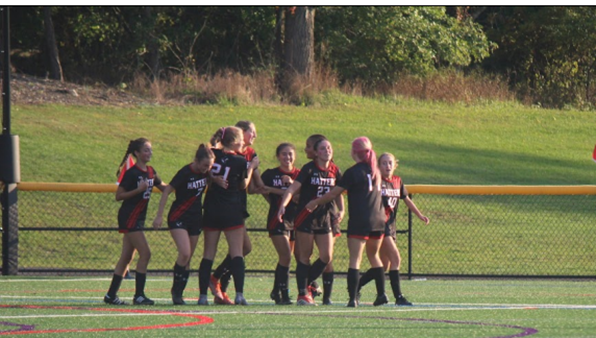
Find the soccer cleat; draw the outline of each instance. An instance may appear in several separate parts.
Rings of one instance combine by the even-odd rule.
[[[396,301],[395,305],[398,306],[413,306],[413,304],[406,299],[403,295],[399,295]]]
[[[215,296],[215,298],[223,298],[221,289],[221,285],[218,279],[211,275],[210,278],[209,284],[209,288],[213,296]]]
[[[104,297],[104,303],[112,305],[128,305],[125,301],[121,300],[118,296],[116,296],[113,298],[109,296],[106,294]]]
[[[248,304],[246,300],[242,294],[237,294],[235,298],[234,304],[237,305],[244,305],[244,306],[248,305]]]
[[[224,305],[234,305],[234,304],[229,297],[226,292],[222,292],[221,294],[222,296],[218,298],[216,295],[214,298],[214,302],[215,304]]]
[[[324,298],[323,301],[323,303],[321,304],[326,305],[333,305],[333,302],[328,298]]]
[[[172,300],[174,305],[186,305],[186,303],[183,298],[181,294],[177,294],[172,288],[171,292]]]
[[[280,303],[276,304],[279,305],[289,305],[293,304],[291,300],[290,299],[289,295],[288,290],[285,290],[281,292],[281,298]]]
[[[314,298],[321,295],[323,293],[322,290],[316,281],[312,281],[308,287],[308,290],[311,294],[312,298]]]
[[[316,306],[316,304],[312,298],[310,294],[306,294],[308,295],[301,296],[299,295],[297,299],[297,305],[312,306]]]
[[[347,302],[347,307],[351,307],[354,308],[358,307],[359,303],[358,301],[354,300],[349,300],[348,304]]]
[[[279,292],[275,290],[273,290],[270,294],[270,298],[274,301],[276,305],[279,305],[281,301],[281,296]]]
[[[143,295],[132,298],[134,299],[133,300],[133,304],[136,305],[154,305],[155,303],[154,301],[150,299]]]
[[[205,306],[209,305],[207,297],[207,295],[200,295],[197,305],[200,305]]]
[[[381,295],[377,295],[377,296],[373,304],[373,306],[378,306],[383,305],[387,303],[388,303],[388,299],[385,293]]]

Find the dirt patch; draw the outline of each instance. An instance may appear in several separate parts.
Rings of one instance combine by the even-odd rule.
[[[126,91],[108,87],[103,85],[88,86],[35,77],[26,75],[13,73],[11,76],[11,104],[55,104],[91,106],[134,106],[151,104],[150,101]]]

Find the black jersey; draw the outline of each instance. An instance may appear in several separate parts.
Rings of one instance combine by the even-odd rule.
[[[250,164],[249,162],[253,160],[257,155],[255,151],[252,147],[247,147],[244,152],[245,153],[238,153],[238,155],[242,156],[246,159],[247,163],[247,169]],[[247,210],[247,190],[246,188],[243,192],[242,197],[244,206],[244,210],[245,214],[244,217],[247,218],[250,216]]]
[[[215,155],[215,160],[211,171],[214,176],[221,176],[228,181],[228,188],[223,188],[217,184],[212,184],[206,193],[204,204],[206,222],[208,222],[210,227],[218,225],[230,226],[229,222],[238,223],[233,226],[243,223],[245,208],[243,197],[244,189],[239,189],[247,175],[247,163],[245,158],[234,153],[227,153],[220,149],[212,149]]]
[[[386,218],[386,227],[395,227],[396,215],[397,215],[398,205],[400,199],[404,199],[408,196],[408,192],[403,184],[403,182],[399,176],[393,176],[389,179],[382,179],[381,183],[383,202]]]
[[[282,181],[282,176],[286,175],[295,180],[301,170],[295,168],[290,172],[285,172],[279,167],[276,168],[265,170],[261,176],[263,181],[266,186],[284,190],[288,188],[289,184],[285,185]],[[281,202],[281,196],[276,194],[269,194],[269,201],[270,205],[267,219],[268,229],[274,229],[279,223],[277,215]],[[286,207],[284,216],[283,217],[286,230],[291,230],[293,227],[293,223],[296,210],[297,204],[292,201],[290,201]]]
[[[208,173],[202,173],[193,171],[190,164],[180,169],[169,183],[175,190],[176,199],[172,204],[168,216],[168,222],[174,222],[181,219],[192,221],[199,221],[202,216],[202,195],[207,186],[208,180]]]
[[[359,228],[364,231],[355,231],[365,233],[377,231],[384,231],[385,221],[385,216],[383,208],[381,190],[379,185],[375,185],[372,176],[372,170],[370,165],[361,162],[347,169],[344,175],[338,183],[339,186],[347,190],[349,219],[348,220],[348,234],[352,233]]]
[[[146,216],[147,206],[151,196],[152,190],[155,185],[161,185],[162,182],[153,167],[147,166],[146,172],[136,165],[126,171],[120,185],[126,191],[131,191],[137,189],[139,181],[143,179],[147,179],[148,187],[146,191],[135,195],[123,201],[118,213],[119,231],[123,233],[133,230],[138,230],[143,227]]]
[[[331,161],[327,169],[320,168],[313,160],[302,167],[295,181],[301,182],[299,203],[298,204],[298,213],[295,220],[295,226],[300,227],[304,221],[313,223],[312,229],[325,228],[331,228],[332,218],[331,213],[336,209],[335,200],[317,207],[311,214],[305,207],[307,203],[314,199],[321,197],[328,192],[335,186],[337,181],[342,177],[340,169]]]

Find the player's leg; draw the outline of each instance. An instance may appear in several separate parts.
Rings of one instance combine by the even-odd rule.
[[[177,248],[178,254],[173,270],[173,284],[171,290],[172,298],[174,305],[181,305],[185,304],[182,295],[188,279],[187,267],[191,256],[191,244],[187,229],[171,229],[170,234]]]
[[[133,257],[135,250],[134,246],[132,244],[129,240],[127,234],[124,234],[122,242],[122,247],[121,254],[117,263],[115,269],[109,289],[107,293],[104,297],[104,302],[108,304],[119,305],[126,305],[126,302],[122,301],[117,295],[119,289],[125,272]]]
[[[223,273],[219,276],[220,288],[222,293],[226,293],[232,276],[231,269],[231,258],[230,258],[227,269],[224,269]],[[252,244],[246,228],[245,226],[244,229],[243,252],[243,257],[246,257],[252,250]],[[217,278],[215,272],[213,277]]]
[[[314,246],[314,234],[310,233],[311,232],[296,231],[296,247],[298,251],[297,257],[299,257],[296,269],[296,278],[298,290],[298,297],[297,304],[302,305],[314,305],[314,303],[308,289],[308,279],[310,267],[310,256],[312,253]]]
[[[211,275],[211,271],[213,264],[213,260],[217,252],[217,246],[221,233],[220,231],[208,229],[204,233],[204,243],[203,258],[200,264],[199,271],[199,286],[200,294],[198,304],[201,305],[208,305],[207,296]]]
[[[379,252],[383,241],[383,235],[378,237],[371,237],[366,243],[366,253],[371,266],[371,270],[375,281],[377,291],[377,295],[376,299],[372,305],[377,306],[387,303],[387,297],[385,293],[385,278],[382,260],[381,260]]]
[[[274,235],[270,237],[278,255],[278,263],[276,267],[275,273],[273,290],[271,296],[277,305],[287,305],[289,300],[288,293],[288,282],[292,251],[290,243],[289,235],[280,234],[278,235]],[[282,302],[283,298],[287,298],[288,301]],[[286,295],[286,297],[282,297],[282,295]]]
[[[245,235],[245,227],[235,228],[237,229],[228,230],[224,232],[228,244],[229,252],[229,256],[232,258],[231,263],[231,271],[234,278],[234,283],[236,292],[235,303],[237,305],[248,305],[243,295],[243,291],[245,275],[245,264],[243,254],[243,246]]]
[[[319,257],[312,265],[309,271],[308,282],[309,284],[313,281],[317,279],[323,272],[327,266],[332,260],[333,252],[333,248],[334,238],[331,232],[324,234],[315,234],[314,239],[318,249],[319,253]]]
[[[133,300],[133,304],[140,305],[154,305],[155,302],[145,296],[144,292],[146,281],[146,276],[148,264],[151,258],[151,251],[143,231],[136,231],[134,232],[130,232],[126,234],[139,255],[136,268],[135,279],[135,294]]]
[[[364,248],[366,241],[360,238],[348,237],[349,263],[349,267],[348,272],[347,279],[349,298],[348,307],[357,307],[358,303],[356,300],[357,291],[359,279],[359,269],[362,257],[362,252]]]
[[[406,299],[402,293],[401,289],[400,274],[401,256],[398,248],[393,238],[390,238],[390,242],[386,246],[386,256],[388,257],[390,270],[389,271],[390,283],[394,296],[396,300],[395,304],[399,306],[409,306],[414,305]]]

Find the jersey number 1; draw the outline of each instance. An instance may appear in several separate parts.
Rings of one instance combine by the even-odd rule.
[[[220,174],[222,168],[221,164],[215,163],[214,163],[212,167],[212,173],[216,175]],[[224,180],[227,180],[231,168],[226,166],[224,170],[223,177]]]

